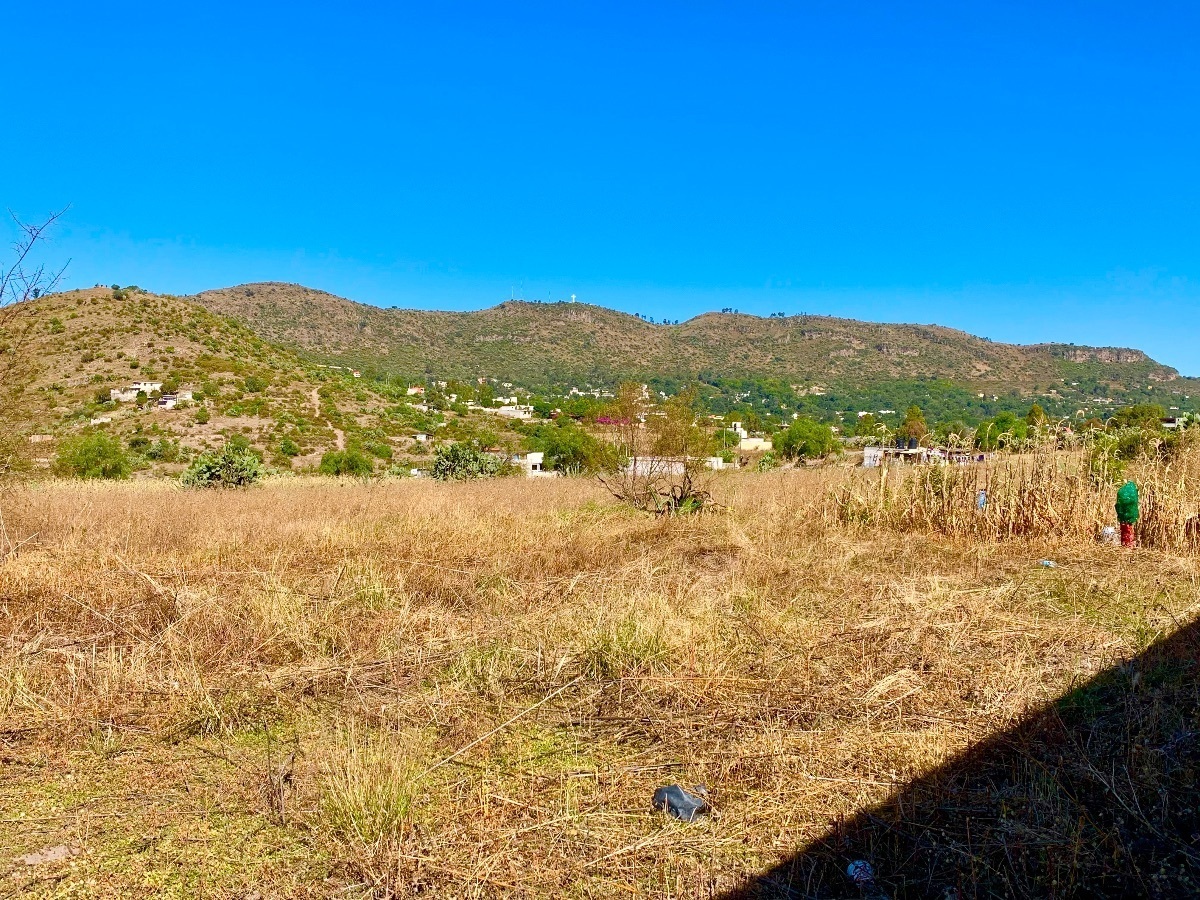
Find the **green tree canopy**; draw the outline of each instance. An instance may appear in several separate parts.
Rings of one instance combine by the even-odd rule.
[[[914,439],[919,441],[925,437],[929,431],[924,415],[920,407],[912,404],[906,411],[905,417],[902,423],[896,431],[897,436],[906,440]]]
[[[346,476],[365,477],[373,474],[374,466],[370,458],[360,450],[355,447],[340,451],[331,451],[324,454],[318,468],[320,474],[330,476]]]
[[[102,433],[96,433],[68,439],[61,446],[52,471],[61,476],[88,479],[127,479],[132,468],[128,456],[118,440]]]
[[[808,417],[800,417],[794,421],[774,438],[774,449],[786,459],[813,459],[825,457],[836,451],[840,446],[830,426]]]
[[[614,469],[616,465],[616,455],[611,446],[598,440],[590,434],[572,423],[567,419],[564,424],[540,427],[531,439],[532,446],[546,454],[546,465],[548,469],[574,474],[590,474]]]

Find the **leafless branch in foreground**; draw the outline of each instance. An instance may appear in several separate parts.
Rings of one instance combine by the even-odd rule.
[[[67,264],[55,270],[33,260],[38,244],[48,240],[48,232],[70,208],[65,207],[37,223],[26,223],[9,210],[20,235],[12,245],[12,262],[0,265],[0,482],[27,467],[28,445],[19,401],[24,390],[32,383],[35,367],[24,350],[30,336],[35,319],[21,314],[30,301],[55,290],[61,282]],[[0,530],[7,544],[7,535],[0,520]]]
[[[26,223],[10,210],[10,214],[21,235],[12,245],[15,258],[9,266],[0,273],[0,307],[13,306],[56,290],[70,261],[57,270],[48,269],[45,264],[30,265],[30,257],[37,244],[46,240],[48,232],[68,210],[69,206],[53,213],[40,223]]]

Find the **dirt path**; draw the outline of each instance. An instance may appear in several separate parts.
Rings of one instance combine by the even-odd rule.
[[[343,431],[334,427],[327,419],[324,424],[333,429],[335,437],[335,446],[337,451],[345,451],[345,435]],[[316,415],[320,416],[320,397],[318,388],[313,388],[311,395],[311,401]]]

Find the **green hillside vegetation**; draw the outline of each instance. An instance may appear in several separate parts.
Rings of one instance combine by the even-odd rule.
[[[974,426],[1002,414],[1023,415],[1033,401],[1041,404],[1053,419],[1104,419],[1121,406],[1154,403],[1169,411],[1195,410],[1200,381],[1184,378],[1135,350],[1051,345],[1009,346],[937,326],[884,325],[813,316],[763,318],[727,312],[706,314],[678,325],[652,324],[642,318],[586,304],[510,301],[479,312],[455,313],[375,308],[295,285],[269,283],[205,292],[194,299],[313,360],[355,366],[372,378],[410,380],[459,379],[471,384],[480,376],[535,392],[534,407],[545,416],[556,407],[575,414],[596,415],[602,400],[567,393],[612,388],[626,379],[644,383],[665,398],[693,384],[709,412],[748,421],[753,430],[779,428],[796,415],[807,415],[852,432],[861,412],[894,429],[900,425],[900,411],[919,404],[931,421]]]
[[[1156,401],[1167,408],[1190,402],[1200,385],[1134,350],[1050,344],[1025,346],[1003,344],[939,326],[881,324],[809,315],[760,317],[728,312],[708,313],[679,324],[654,324],[642,318],[583,303],[510,301],[476,312],[440,312],[377,308],[293,284],[261,283],[205,292],[193,298],[209,309],[242,322],[262,336],[319,361],[341,362],[369,372],[423,379],[471,379],[486,376],[540,393],[613,386],[625,380],[642,381],[670,395],[687,383],[703,382],[716,406],[732,407],[737,393],[756,390],[778,404],[804,397],[799,410],[816,415],[841,410],[901,408],[913,402],[959,409],[978,404],[978,419],[1043,398],[1055,414],[1069,415],[1086,406]]]
[[[448,440],[479,437],[516,448],[525,437],[505,430],[496,416],[417,409],[401,386],[354,377],[350,371],[329,368],[263,339],[245,326],[179,297],[157,295],[134,288],[95,288],[48,295],[29,302],[0,322],[0,345],[21,375],[20,391],[12,391],[5,417],[7,428],[20,434],[32,466],[93,477],[118,477],[181,473],[199,453],[220,448],[233,438],[246,442],[274,471],[317,470],[325,454],[344,450],[362,456],[375,471],[420,464],[430,450],[412,438],[421,430]],[[159,408],[160,391],[142,392],[125,403],[110,399],[111,389],[125,390],[137,382],[162,382],[161,393],[193,392],[174,409]],[[124,460],[114,459],[114,447],[121,451]],[[98,434],[105,440],[81,440]]]
[[[626,367],[643,373],[651,398],[664,402],[685,395],[712,434],[737,421],[752,433],[782,436],[782,457],[822,457],[829,444],[815,422],[863,440],[912,435],[905,411],[919,408],[922,430],[943,441],[953,434],[987,448],[1021,442],[1031,405],[1047,423],[1097,424],[1134,416],[1144,420],[1192,408],[1193,379],[1184,379],[1135,351],[998,345],[948,330],[827,320],[829,333],[813,336],[791,319],[712,314],[678,325],[653,325],[636,317],[581,304],[510,303],[476,313],[427,313],[375,309],[292,286],[269,284],[201,295],[201,303],[127,287],[70,291],[30,301],[0,323],[0,344],[22,390],[6,393],[6,433],[15,431],[32,467],[90,479],[177,475],[232,442],[258,456],[266,472],[314,472],[338,477],[432,470],[438,449],[459,443],[500,457],[519,450],[542,450],[548,467],[570,474],[609,470],[618,462],[602,426]],[[813,354],[814,347],[890,334],[885,350],[864,348],[859,373],[837,353]],[[799,371],[771,374],[785,364],[762,357],[763,347],[774,347],[798,365],[825,365],[819,380]],[[523,423],[485,410],[514,398],[533,407],[537,419]],[[965,374],[967,365],[1008,373],[1002,382]],[[152,384],[123,402],[110,399],[110,390],[129,390],[136,381]],[[394,326],[408,344],[378,343],[378,332]],[[728,432],[705,452],[730,454]],[[178,393],[176,409],[159,407],[160,393]],[[591,369],[572,382],[568,364]],[[503,320],[507,338],[488,338]],[[688,358],[708,367],[689,375]],[[421,358],[410,370],[397,360]],[[1034,378],[1062,376],[1039,387]],[[722,353],[729,368],[713,367]],[[367,317],[352,328],[351,315]]]

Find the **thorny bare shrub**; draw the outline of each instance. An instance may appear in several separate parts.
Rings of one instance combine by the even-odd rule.
[[[711,507],[713,497],[707,488],[710,478],[705,459],[708,455],[710,439],[698,422],[695,391],[684,390],[660,405],[652,402],[644,386],[626,382],[620,387],[606,419],[622,462],[617,472],[597,476],[600,483],[617,499],[637,509],[667,515],[695,513]]]

